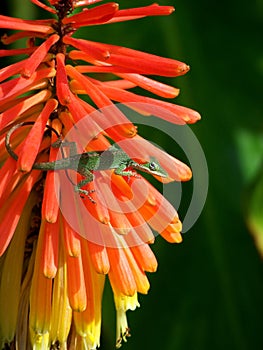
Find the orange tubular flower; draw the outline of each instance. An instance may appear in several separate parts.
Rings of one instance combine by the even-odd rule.
[[[155,177],[161,181],[188,181],[192,175],[189,167],[148,142],[138,135],[136,127],[114,102],[118,102],[146,117],[151,114],[175,124],[195,123],[201,117],[196,111],[152,97],[141,96],[129,90],[137,86],[163,98],[175,98],[180,90],[154,80],[150,76],[176,77],[185,74],[190,67],[182,62],[106,43],[101,43],[77,38],[76,31],[83,26],[99,25],[139,19],[148,16],[170,15],[174,11],[173,7],[155,4],[138,8],[120,10],[118,3],[110,2],[93,6],[101,0],[50,0],[48,5],[38,0],[30,1],[48,12],[52,18],[44,20],[27,20],[0,15],[0,28],[17,31],[6,34],[2,37],[2,44],[9,45],[22,38],[27,38],[27,47],[0,50],[0,57],[16,56],[22,54],[27,57],[0,70],[0,161],[2,165],[0,175],[0,348],[10,345],[12,349],[95,349],[100,345],[101,305],[105,279],[107,274],[113,291],[117,315],[117,332],[116,347],[130,335],[125,311],[135,309],[138,305],[138,293],[147,293],[150,284],[145,273],[157,271],[157,261],[149,246],[154,240],[153,229],[170,242],[181,242],[181,224],[176,211],[168,201],[142,176],[123,176],[115,174],[113,170],[96,171],[94,180],[83,187],[91,194],[87,198],[74,191],[74,185],[83,179],[73,168],[59,171],[34,169],[34,164],[68,157],[74,146],[78,152],[103,151],[110,147],[109,139],[116,143],[137,162],[148,162],[151,156],[155,157],[167,174],[166,178]],[[55,147],[65,138],[72,143],[70,147]],[[103,81],[99,76],[101,72],[112,76],[112,80]],[[14,153],[9,155],[5,146],[8,141]],[[6,136],[11,127],[13,131],[11,139]],[[65,187],[69,189],[70,197],[65,196]]]

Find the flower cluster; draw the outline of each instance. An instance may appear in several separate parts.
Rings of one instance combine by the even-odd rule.
[[[56,171],[42,171],[34,168],[34,163],[49,162],[68,156],[68,152],[52,146],[70,135],[79,153],[106,150],[110,147],[110,140],[116,142],[133,157],[144,163],[154,156],[168,175],[163,181],[188,181],[191,177],[191,170],[185,165],[140,137],[135,126],[118,106],[117,102],[137,111],[143,116],[152,114],[175,124],[194,123],[201,117],[193,110],[151,97],[140,96],[131,90],[137,86],[163,98],[174,98],[179,94],[178,89],[152,79],[150,75],[172,77],[184,74],[190,69],[185,63],[119,46],[76,38],[75,31],[84,26],[99,25],[137,19],[149,16],[170,15],[174,7],[154,4],[146,7],[120,10],[118,4],[113,2],[93,6],[98,0],[49,0],[49,6],[38,0],[30,1],[49,12],[52,18],[44,20],[27,20],[0,15],[0,28],[17,31],[1,38],[3,44],[8,45],[25,38],[27,44],[26,48],[0,50],[0,56],[19,56],[16,62],[0,70],[0,160],[2,164],[0,171],[0,336],[1,347],[14,342],[17,349],[47,349],[51,348],[70,349],[95,349],[100,345],[101,303],[105,279],[107,274],[113,291],[117,315],[117,348],[129,334],[126,311],[135,309],[138,305],[137,293],[146,294],[149,288],[146,272],[154,272],[157,267],[157,261],[149,246],[154,240],[153,229],[170,242],[181,242],[181,224],[176,211],[166,199],[142,176],[119,176],[109,169],[97,172],[96,179],[85,186],[91,200],[72,192],[69,203],[65,197],[65,187],[73,188],[72,179],[75,175],[77,183],[82,177],[71,170],[63,171],[58,179]],[[20,122],[22,127],[16,129],[10,141],[17,159],[9,155],[5,146],[7,131]],[[76,219],[74,223],[67,219],[70,215]],[[104,80],[105,72],[110,79]]]

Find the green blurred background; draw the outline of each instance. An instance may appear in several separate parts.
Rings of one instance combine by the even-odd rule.
[[[263,272],[261,259],[246,224],[251,214],[250,199],[253,194],[254,179],[260,179],[260,165],[263,157],[262,124],[262,99],[263,53],[262,38],[263,0],[253,0],[249,2],[228,1],[212,2],[208,0],[161,0],[158,4],[175,6],[176,12],[168,17],[153,17],[125,23],[86,29],[85,38],[122,45],[181,60],[189,64],[192,68],[187,75],[174,79],[161,79],[181,89],[181,94],[174,102],[199,110],[203,119],[191,127],[202,146],[207,159],[210,180],[208,197],[202,215],[192,229],[185,234],[183,244],[171,245],[159,237],[153,247],[159,262],[158,272],[149,276],[151,287],[148,296],[140,296],[141,309],[128,313],[132,336],[124,346],[124,350],[138,349],[151,350],[161,349],[170,350],[231,350],[263,350]],[[115,339],[115,318],[111,293],[108,287],[104,300],[102,350],[113,350]],[[5,1],[6,11],[16,16],[31,18],[43,13],[26,0]],[[120,6],[124,8],[151,4],[150,0],[120,0]],[[154,141],[176,156],[169,140],[162,135],[158,140],[156,134]],[[260,219],[262,206],[260,194],[256,205]],[[186,195],[192,189],[184,183]],[[147,137],[147,130],[142,133]]]

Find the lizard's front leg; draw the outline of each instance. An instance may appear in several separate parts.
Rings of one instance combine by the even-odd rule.
[[[78,173],[86,177],[74,186],[74,190],[80,194],[82,194],[88,197],[91,202],[95,204],[95,202],[91,196],[89,194],[95,192],[95,190],[90,190],[90,191],[82,189],[82,187],[93,180],[93,174],[87,169],[83,167],[82,167],[78,169]],[[69,147],[69,156],[73,156],[77,154],[77,146],[75,142],[65,141],[63,141],[60,137],[57,141],[52,144],[52,147],[57,147],[55,148],[62,147]]]

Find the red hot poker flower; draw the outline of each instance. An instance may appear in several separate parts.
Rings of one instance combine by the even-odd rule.
[[[130,90],[137,86],[163,98],[174,98],[180,93],[178,89],[155,80],[149,76],[176,77],[185,74],[190,68],[185,63],[124,47],[77,38],[75,34],[80,27],[106,24],[138,19],[148,16],[170,15],[174,11],[173,7],[154,4],[144,7],[120,10],[117,3],[111,2],[90,7],[101,0],[49,0],[49,6],[38,0],[30,0],[36,5],[49,12],[53,18],[42,20],[27,20],[0,15],[0,28],[18,31],[1,37],[3,44],[9,45],[22,38],[27,38],[27,47],[0,50],[0,57],[17,56],[23,54],[27,57],[0,70],[0,157],[2,165],[0,172],[0,253],[1,257],[0,304],[0,337],[2,345],[16,343],[18,350],[22,345],[30,343],[36,349],[48,349],[56,344],[65,349],[81,348],[94,349],[100,345],[101,302],[105,279],[107,274],[113,291],[117,315],[117,348],[130,335],[125,312],[138,306],[138,293],[147,293],[150,286],[145,272],[154,272],[157,267],[157,261],[149,246],[154,240],[153,229],[170,242],[181,242],[181,224],[176,211],[166,199],[146,180],[140,176],[133,177],[116,175],[111,169],[96,172],[95,180],[85,186],[92,200],[83,199],[77,192],[70,195],[70,207],[64,206],[66,187],[73,191],[72,179],[81,180],[76,172],[68,169],[57,178],[57,172],[36,170],[34,166],[36,162],[53,162],[62,157],[59,149],[52,147],[59,139],[69,135],[80,153],[87,151],[103,151],[110,147],[109,138],[116,142],[134,159],[149,161],[149,156],[154,156],[167,173],[167,177],[162,181],[188,181],[191,177],[191,171],[186,165],[155,147],[137,134],[137,128],[118,107],[114,102],[119,102],[141,113],[142,117],[153,114],[174,124],[195,123],[201,116],[195,111],[157,98],[141,96]],[[11,158],[5,150],[6,133],[18,123],[34,126],[17,128],[12,135],[11,146],[17,156]],[[112,80],[103,81],[103,72],[112,75]],[[76,219],[73,223],[68,221],[68,215]],[[68,157],[66,149],[63,157]],[[97,73],[94,79],[91,73]]]

